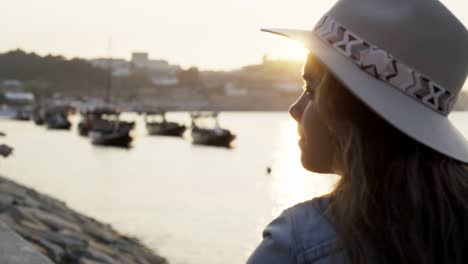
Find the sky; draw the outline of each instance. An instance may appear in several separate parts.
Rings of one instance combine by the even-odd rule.
[[[273,58],[285,58],[300,59],[305,56],[305,51],[296,43],[287,39],[260,32],[259,28],[292,28],[311,29],[322,15],[334,4],[333,0],[206,0],[31,0],[0,0],[0,20],[1,30],[0,53],[17,48],[43,55],[50,54],[84,58],[107,57],[110,49],[112,57],[130,59],[132,52],[148,52],[151,59],[166,59],[172,64],[178,64],[185,68],[196,65],[203,70],[230,70],[249,64],[259,63],[264,53]],[[468,0],[443,0],[444,4],[461,20],[464,25],[468,27]]]

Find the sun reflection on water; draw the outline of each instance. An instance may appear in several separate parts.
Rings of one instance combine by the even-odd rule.
[[[270,194],[271,200],[273,201],[272,216],[277,216],[285,209],[296,204],[330,192],[339,177],[335,175],[331,175],[319,174],[307,171],[302,166],[300,160],[300,150],[298,144],[299,137],[297,134],[297,124],[292,120],[288,120],[281,123],[281,133],[278,139],[279,143],[277,150],[274,154],[274,167],[272,171],[272,182]]]

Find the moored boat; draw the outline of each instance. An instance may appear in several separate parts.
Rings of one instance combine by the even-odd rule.
[[[150,135],[159,135],[172,136],[181,137],[186,130],[186,126],[175,122],[170,122],[166,119],[164,110],[159,112],[146,112],[145,117],[146,129]]]
[[[46,110],[45,114],[45,118],[44,120],[46,125],[48,129],[60,129],[67,130],[71,128],[71,123],[69,120],[69,108],[65,106],[56,106],[54,107],[50,107]]]
[[[45,121],[45,111],[44,107],[38,105],[34,107],[32,114],[32,118],[33,120],[36,125],[44,125]]]
[[[79,123],[78,124],[78,133],[82,136],[88,136],[89,132],[93,129],[93,125],[94,127],[96,126],[101,127],[105,125],[101,124],[102,123],[107,123],[109,122],[102,118],[106,115],[116,115],[117,113],[118,112],[111,108],[106,108],[102,107],[104,108],[97,108],[85,110],[81,112],[81,119]]]
[[[135,125],[134,122],[121,121],[119,118],[120,113],[112,109],[110,111],[109,109],[103,110],[102,109],[93,113],[96,114],[95,119],[87,123],[90,125],[88,129],[88,134],[91,140],[92,144],[97,145],[109,146],[128,147],[133,139],[131,132]]]
[[[116,110],[108,107],[97,108],[88,110],[81,112],[81,119],[78,125],[78,133],[82,136],[88,136],[88,134],[92,129],[98,130],[107,127],[111,127],[113,122],[117,121],[115,117],[117,117],[121,114]],[[135,124],[134,122],[130,122],[118,120],[120,127],[128,127],[132,129],[134,128]],[[107,117],[111,117],[114,116],[114,117],[110,119]]]
[[[231,143],[236,137],[230,130],[226,129],[220,127],[217,112],[207,112],[205,113],[191,113],[192,123],[192,127],[191,131],[192,141],[193,144],[207,145],[231,148]],[[215,123],[215,127],[210,129],[211,128],[203,128],[196,122],[201,119],[214,119]]]
[[[131,128],[127,126],[121,127],[116,127],[110,130],[98,130],[94,129],[89,132],[89,136],[91,140],[92,144],[97,145],[110,146],[125,147],[129,147],[130,143],[132,142],[133,138],[130,133],[131,132]]]
[[[14,114],[12,117],[12,119],[19,121],[29,121],[31,118],[31,109],[27,107],[19,107],[15,109]]]

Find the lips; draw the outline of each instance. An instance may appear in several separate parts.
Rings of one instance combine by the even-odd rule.
[[[304,138],[304,133],[301,127],[299,126],[298,125],[297,132],[300,138]]]
[[[298,125],[297,132],[300,138],[298,142],[299,145],[302,149],[302,147],[305,143],[305,140],[304,133],[301,127],[299,126]]]
[[[304,139],[302,138],[300,138],[298,142],[299,146],[302,146],[304,143]]]
[[[304,134],[304,130],[302,130],[302,127],[298,126],[297,129],[297,133],[302,140],[306,139],[305,138]]]

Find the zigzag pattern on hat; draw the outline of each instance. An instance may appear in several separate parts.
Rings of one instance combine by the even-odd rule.
[[[324,16],[314,29],[314,32],[323,40],[344,55],[349,58],[364,71],[396,88],[439,113],[446,115],[450,112],[455,102],[455,97],[447,90],[411,68],[400,62],[387,52],[377,47],[366,42],[351,32],[328,16]]]

